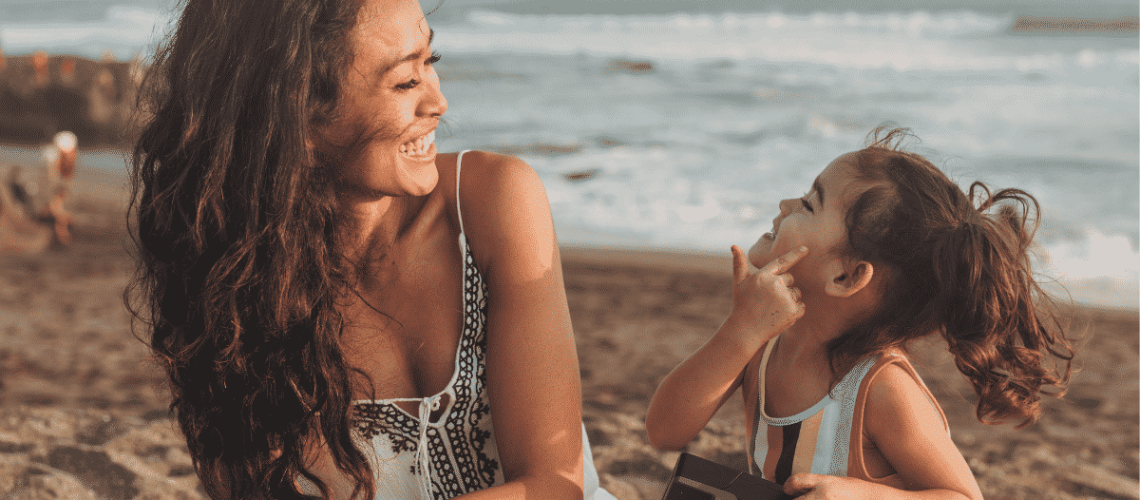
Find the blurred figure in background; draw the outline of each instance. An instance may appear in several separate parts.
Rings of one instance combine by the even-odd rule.
[[[39,173],[39,183],[25,179],[23,168],[17,165],[8,165],[0,176],[4,183],[0,193],[0,251],[10,252],[33,253],[41,251],[53,242],[65,246],[71,243],[70,227],[74,218],[65,205],[76,168],[77,138],[73,132],[64,131],[56,134],[51,144],[44,148],[42,157],[43,167]]]
[[[32,59],[31,59],[34,72],[34,81],[36,87],[42,87],[48,84],[49,80],[48,67],[48,56],[46,52],[42,51],[37,51],[32,54]]]
[[[61,245],[69,245],[71,241],[70,228],[73,217],[66,209],[65,204],[76,168],[77,138],[74,133],[67,131],[56,133],[51,144],[43,152],[44,170],[47,181],[42,192],[41,203],[36,207],[35,214],[40,221],[54,226],[54,236]]]

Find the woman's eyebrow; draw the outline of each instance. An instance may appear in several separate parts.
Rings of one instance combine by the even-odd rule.
[[[425,48],[418,48],[413,52],[406,55],[395,61],[385,65],[378,69],[375,75],[382,76],[399,65],[409,61],[413,61],[422,57],[425,51]],[[429,29],[429,35],[426,49],[429,53],[430,51],[431,44],[434,38],[434,29]]]

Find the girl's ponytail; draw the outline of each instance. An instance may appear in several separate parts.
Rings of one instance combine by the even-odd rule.
[[[1042,388],[1051,386],[1061,391],[1070,374],[1069,362],[1062,371],[1045,364],[1050,355],[1068,362],[1073,358],[1073,350],[1059,332],[1048,296],[1043,293],[1033,278],[1029,247],[1036,229],[1039,206],[1032,196],[1018,189],[1003,189],[993,193],[983,184],[975,181],[958,212],[961,216],[957,226],[946,232],[932,248],[932,269],[940,294],[933,303],[940,305],[938,313],[943,335],[958,368],[970,381],[978,395],[977,416],[981,422],[997,423],[1011,419],[1020,421],[1019,427],[1032,422],[1039,413]]]
[[[885,130],[881,127],[872,132],[870,146],[854,153],[854,176],[868,187],[848,207],[845,224],[848,236],[845,254],[877,264],[885,270],[880,303],[872,315],[826,345],[833,370],[871,353],[904,346],[910,341],[938,332],[945,338],[958,369],[969,379],[978,395],[977,418],[986,424],[1018,419],[1023,427],[1039,415],[1041,392],[1059,396],[1070,376],[1073,351],[1056,320],[1054,305],[1034,279],[1029,250],[1038,223],[1039,205],[1031,195],[1016,188],[993,191],[977,181],[966,192],[922,156],[901,150],[899,145],[910,133],[905,129]]]

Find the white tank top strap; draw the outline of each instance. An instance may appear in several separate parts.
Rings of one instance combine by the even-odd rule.
[[[463,150],[458,153],[456,161],[456,203],[457,215],[460,227],[459,241],[461,250],[465,250],[466,246],[466,241],[461,209],[460,198],[460,188],[461,170],[462,156],[470,150]]]

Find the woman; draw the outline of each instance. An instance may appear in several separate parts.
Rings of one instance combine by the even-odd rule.
[[[175,412],[206,490],[214,498],[301,498],[302,493],[331,498],[590,498],[597,483],[581,423],[578,369],[555,237],[544,191],[535,173],[519,159],[485,153],[435,154],[434,131],[447,108],[433,65],[431,33],[417,0],[264,0],[240,2],[188,1],[176,32],[153,66],[151,118],[135,148],[133,175],[141,272],[135,288],[136,313],[147,321],[152,348],[170,376]]]

